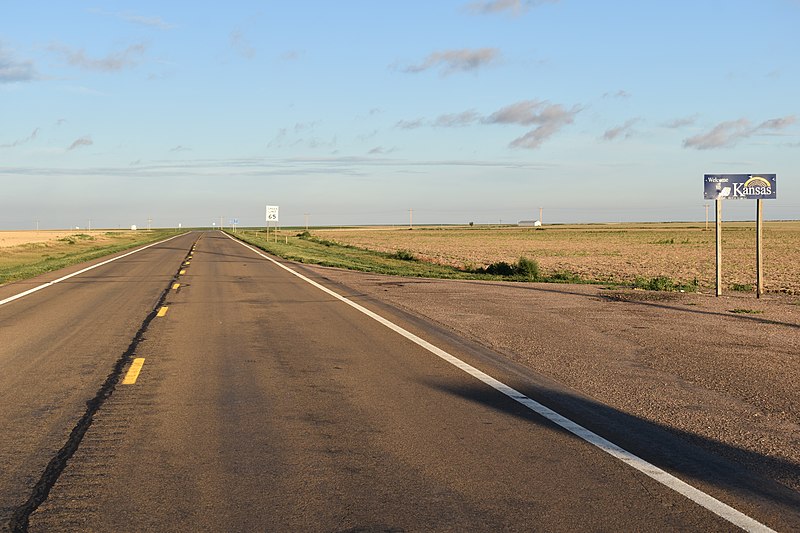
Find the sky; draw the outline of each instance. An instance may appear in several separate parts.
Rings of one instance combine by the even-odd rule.
[[[536,219],[543,208],[543,223],[705,220],[704,173],[776,173],[778,199],[765,201],[765,219],[800,219],[800,31],[800,0],[632,1],[554,0],[319,1],[137,2],[1,0],[0,5],[0,229],[147,226],[162,227],[227,225],[234,218],[243,226],[265,226],[265,205],[279,205],[281,226],[379,224],[506,223]],[[753,220],[755,201],[726,200],[724,219]]]

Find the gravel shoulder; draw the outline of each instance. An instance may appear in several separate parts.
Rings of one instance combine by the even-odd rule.
[[[327,279],[430,320],[615,409],[669,428],[685,437],[783,483],[794,490],[800,489],[800,298],[772,293],[759,300],[752,294],[730,294],[718,298],[708,294],[659,293],[646,291],[607,289],[600,286],[442,280],[393,277],[314,266],[307,267]]]

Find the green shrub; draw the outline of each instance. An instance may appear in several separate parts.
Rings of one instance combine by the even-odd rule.
[[[534,260],[529,259],[523,256],[519,258],[516,267],[516,274],[521,277],[533,281],[539,279],[540,275],[539,267],[538,263]]]
[[[393,258],[406,261],[414,261],[417,259],[412,252],[405,250],[399,250],[389,256]]]

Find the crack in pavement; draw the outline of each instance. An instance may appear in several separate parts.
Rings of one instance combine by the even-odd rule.
[[[34,486],[28,500],[16,508],[9,522],[10,530],[15,533],[27,533],[30,517],[47,499],[51,490],[65,469],[68,461],[78,449],[86,433],[92,424],[94,416],[114,391],[121,378],[123,370],[130,361],[138,346],[144,338],[144,334],[168,296],[173,283],[179,278],[179,272],[185,262],[193,252],[194,247],[200,239],[198,238],[187,253],[178,269],[160,296],[153,309],[145,318],[126,351],[119,357],[105,381],[94,397],[86,402],[87,408],[72,430],[69,437],[63,446],[49,462],[38,481]]]

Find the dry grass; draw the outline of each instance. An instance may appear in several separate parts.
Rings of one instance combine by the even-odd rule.
[[[670,223],[666,224],[615,224],[546,226],[542,229],[510,227],[465,227],[373,228],[323,229],[313,231],[314,235],[342,243],[390,253],[405,250],[424,260],[462,268],[480,267],[499,261],[514,262],[522,255],[537,260],[545,276],[561,271],[577,274],[584,279],[603,282],[631,282],[637,278],[652,278],[663,276],[682,283],[698,282],[701,289],[713,288],[715,281],[715,236],[712,223],[706,231],[703,224]],[[766,291],[800,293],[800,222],[766,222],[764,232],[764,278]],[[726,287],[755,285],[755,223],[732,223],[725,223],[723,234],[723,279]]]

